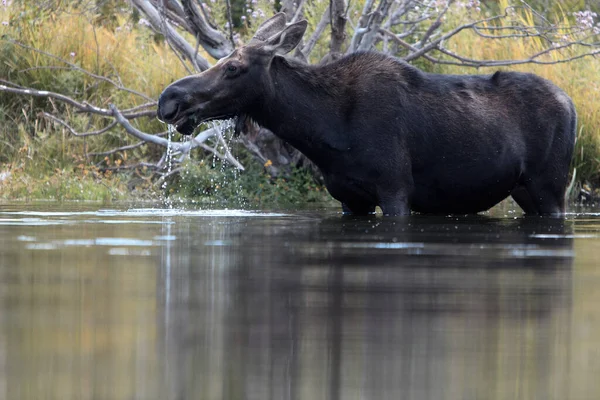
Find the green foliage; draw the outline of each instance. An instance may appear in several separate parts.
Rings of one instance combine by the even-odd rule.
[[[308,203],[324,203],[333,201],[323,186],[316,183],[308,171],[299,169],[293,169],[288,177],[271,178],[266,172],[263,166],[252,160],[248,154],[238,155],[246,167],[246,171],[239,171],[227,163],[210,157],[200,160],[188,160],[183,164],[181,172],[176,179],[167,185],[167,192],[172,199],[189,200],[214,207],[255,208],[266,207],[275,208],[300,207]]]
[[[97,171],[92,171],[82,168],[68,168],[64,169],[29,171],[25,168],[16,168],[3,172],[9,174],[1,184],[0,199],[21,200],[49,200],[64,201],[81,200],[100,201],[104,203],[131,198],[126,186],[121,177],[101,174]]]
[[[167,84],[186,73],[178,59],[171,54],[167,45],[153,42],[153,34],[145,27],[139,28],[131,23],[131,16],[123,1],[113,2],[103,0],[79,2],[81,8],[74,8],[74,3],[55,0],[41,4],[34,2],[15,2],[9,7],[0,7],[0,20],[9,22],[0,26],[0,77],[16,85],[61,93],[83,102],[106,108],[112,102],[122,109],[133,107],[148,102],[146,98],[118,89],[118,84],[143,93],[154,99]],[[101,199],[125,195],[126,190],[106,190],[114,185],[120,188],[124,183],[115,181],[106,174],[81,175],[86,171],[158,157],[158,149],[153,146],[145,146],[106,156],[93,156],[92,152],[103,152],[121,146],[135,144],[136,140],[117,128],[100,136],[75,137],[63,126],[43,116],[43,112],[50,113],[69,123],[76,131],[83,132],[105,128],[112,120],[98,116],[79,113],[59,101],[36,97],[29,97],[0,92],[0,174],[10,171],[10,179],[3,182],[2,197],[35,198],[47,196],[60,199]],[[151,133],[165,131],[165,126],[154,118],[145,118],[132,121],[138,129]],[[81,70],[83,69],[112,80],[115,84],[97,79]],[[126,172],[119,177],[125,181],[139,175]],[[55,181],[52,176],[58,176],[73,183]],[[111,14],[110,18],[102,18],[102,14]]]

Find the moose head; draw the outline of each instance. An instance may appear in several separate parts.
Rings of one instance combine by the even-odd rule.
[[[286,18],[284,13],[278,13],[263,23],[248,44],[236,50],[209,69],[199,74],[183,78],[169,85],[160,95],[157,113],[159,120],[174,125],[181,134],[190,135],[199,124],[210,120],[231,118],[243,115],[264,96],[265,88],[270,88],[268,76],[271,62],[275,56],[287,54],[298,45],[307,27],[307,21],[303,20],[286,26]]]

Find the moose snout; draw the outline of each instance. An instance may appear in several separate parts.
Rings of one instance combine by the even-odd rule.
[[[157,118],[164,122],[170,122],[174,121],[177,117],[181,108],[181,104],[184,94],[181,89],[172,86],[165,89],[159,98],[157,112]]]
[[[157,110],[157,115],[158,119],[164,122],[169,122],[175,119],[177,115],[179,108],[178,102],[172,99],[168,101],[160,102]]]

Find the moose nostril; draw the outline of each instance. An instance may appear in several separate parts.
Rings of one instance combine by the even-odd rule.
[[[176,117],[178,112],[179,106],[178,102],[174,100],[165,100],[167,101],[159,102],[157,114],[158,118],[166,122],[172,120]]]

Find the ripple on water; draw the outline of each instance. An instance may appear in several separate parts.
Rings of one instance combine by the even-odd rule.
[[[199,210],[148,208],[135,208],[126,210],[117,210],[103,209],[95,211],[75,211],[71,212],[57,211],[10,211],[0,212],[0,225],[43,226],[89,223],[94,224],[100,223],[105,224],[169,224],[173,221],[156,219],[158,217],[259,217],[264,218],[289,216],[289,214],[257,211],[239,210],[235,209],[211,210]],[[82,217],[89,217],[86,219],[79,219]]]
[[[113,248],[116,247],[151,247],[160,245],[159,241],[132,238],[110,237],[99,237],[101,238],[89,239],[75,239],[55,240],[47,242],[28,243],[25,247],[32,250],[51,250],[69,247],[81,247],[104,246]]]
[[[600,238],[600,234],[533,234],[529,236],[534,238],[551,239],[560,239],[564,238],[573,239],[595,239]]]
[[[127,210],[128,215],[145,216],[188,216],[195,217],[193,216],[204,217],[280,217],[287,216],[290,214],[257,211],[241,210],[237,209],[209,210],[196,210],[174,209],[162,209],[144,208],[142,209],[131,209]]]

